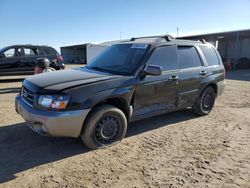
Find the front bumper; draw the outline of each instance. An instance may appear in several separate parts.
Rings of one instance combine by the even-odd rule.
[[[77,137],[80,135],[83,124],[84,121],[90,109],[79,110],[69,111],[58,112],[54,111],[45,111],[36,109],[29,106],[23,101],[20,95],[19,94],[16,98],[15,102],[15,106],[17,113],[19,113],[30,127],[34,131],[41,135],[46,135],[62,137]]]

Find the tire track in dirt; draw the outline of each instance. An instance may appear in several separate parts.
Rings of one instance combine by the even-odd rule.
[[[0,115],[4,114],[4,118],[0,120],[2,130],[0,139],[2,152],[6,152],[3,156],[7,165],[3,166],[6,170],[10,170],[14,178],[3,183],[0,187],[108,187],[160,187],[165,188],[172,187],[207,187],[211,188],[218,187],[246,188],[250,187],[250,167],[249,163],[250,159],[250,118],[250,86],[249,82],[228,80],[224,94],[218,98],[214,110],[208,116],[202,117],[193,116],[188,112],[179,112],[135,123],[136,131],[119,144],[102,150],[79,152],[73,155],[69,155],[40,163],[35,161],[41,161],[43,157],[54,157],[63,150],[70,150],[71,144],[78,150],[83,146],[77,141],[47,138],[36,136],[24,126],[14,125],[23,122],[16,114],[13,107],[15,94],[1,94],[1,101],[4,111],[0,111]],[[30,167],[15,171],[15,165],[22,166],[18,161],[32,162],[36,164]],[[40,151],[43,155],[31,155],[39,158],[32,158],[28,155]],[[144,130],[142,126],[154,127]],[[12,155],[8,160],[7,152]],[[17,87],[10,83],[8,87]],[[15,159],[15,156],[26,159]],[[51,156],[49,152],[55,152]],[[143,131],[137,130],[141,127]]]

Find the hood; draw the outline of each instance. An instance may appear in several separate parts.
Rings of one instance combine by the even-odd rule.
[[[112,75],[94,71],[89,71],[83,68],[77,68],[79,69],[74,69],[62,70],[58,71],[39,74],[30,77],[25,80],[25,82],[30,82],[40,88],[42,88],[48,90],[63,90],[68,88],[86,84],[99,82],[104,81],[109,79],[113,79],[120,76],[116,76]]]

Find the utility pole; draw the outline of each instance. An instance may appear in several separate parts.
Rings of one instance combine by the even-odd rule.
[[[122,32],[120,32],[120,40],[122,40]]]

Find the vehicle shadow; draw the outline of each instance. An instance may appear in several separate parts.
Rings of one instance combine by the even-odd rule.
[[[19,93],[20,91],[20,87],[14,87],[10,88],[0,88],[0,94],[6,94],[15,93]]]
[[[38,166],[56,161],[80,154],[83,154],[91,151],[83,145],[80,139],[62,138],[43,137],[36,134],[27,127],[24,123],[20,123],[7,126],[0,127],[0,183],[7,182],[15,178],[15,174]],[[196,116],[191,113],[190,110],[185,110],[181,112],[176,112],[152,118],[140,121],[134,122],[129,126],[126,138],[133,136],[152,130],[175,123],[195,118]]]
[[[0,159],[0,183],[8,181],[15,178],[15,174],[23,171],[40,165],[45,164],[72,156],[89,151],[81,142],[79,139],[61,138],[43,137],[34,133],[25,123],[13,124],[15,125],[5,126],[0,128],[0,152],[1,150]]]
[[[187,109],[183,110],[166,114],[138,121],[130,123],[127,130],[126,137],[128,137],[136,135],[153,130],[159,128],[173,124],[191,119],[197,118],[199,116],[197,116],[193,113],[191,109]]]

